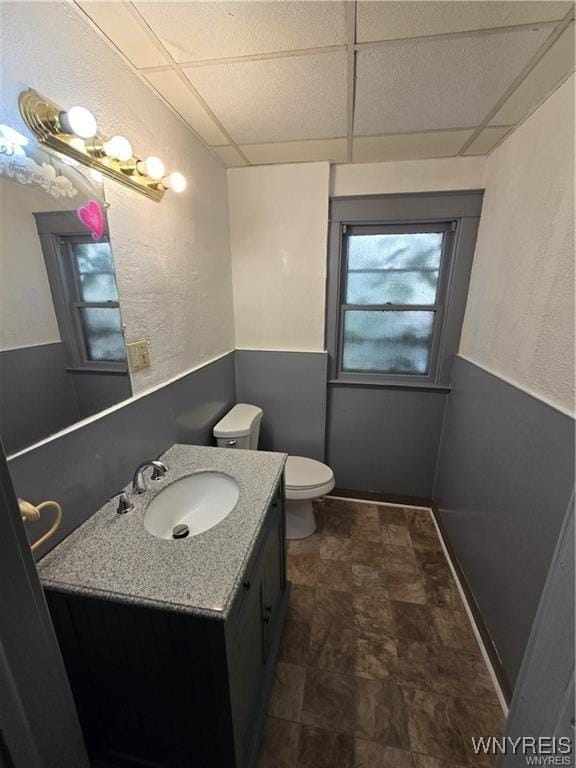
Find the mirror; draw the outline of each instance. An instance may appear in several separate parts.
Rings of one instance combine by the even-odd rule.
[[[12,454],[77,422],[130,397],[132,393],[102,182],[98,174],[48,152],[11,129],[0,125],[0,434],[7,454]]]

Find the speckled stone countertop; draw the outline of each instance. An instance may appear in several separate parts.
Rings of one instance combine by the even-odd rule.
[[[286,454],[234,449],[222,449],[178,444],[169,449],[161,458],[170,468],[164,479],[148,483],[149,489],[142,495],[130,495],[135,508],[126,514],[116,514],[117,501],[110,501],[43,558],[37,566],[43,585],[61,592],[81,594],[226,619],[286,460]],[[214,527],[200,534],[181,540],[166,540],[155,537],[145,529],[143,522],[146,507],[160,491],[175,480],[202,470],[221,471],[233,477],[240,486],[239,500],[231,513]]]

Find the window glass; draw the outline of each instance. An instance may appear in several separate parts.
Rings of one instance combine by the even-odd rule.
[[[427,375],[429,368],[430,352],[434,319],[434,311],[404,311],[346,310],[344,314],[344,338],[342,367],[344,372],[367,372],[393,374],[406,374]]]
[[[348,240],[348,254],[346,292],[346,304],[380,305],[389,303],[402,305],[435,303],[438,283],[443,237],[443,233],[407,233],[395,234],[351,235]]]
[[[118,302],[118,296],[113,262],[109,242],[99,243],[73,243],[72,250],[79,278],[79,291],[81,302]]]
[[[99,308],[91,307],[79,309],[84,337],[87,359],[91,361],[125,361],[126,355],[119,308]]]

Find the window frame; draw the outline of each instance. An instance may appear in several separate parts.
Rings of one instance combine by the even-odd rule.
[[[74,212],[34,213],[43,253],[56,316],[62,340],[67,350],[68,362],[67,370],[71,372],[81,372],[115,374],[124,374],[128,372],[127,350],[125,338],[124,343],[127,358],[123,361],[107,361],[89,360],[87,353],[86,340],[80,315],[80,308],[118,308],[120,315],[122,336],[124,336],[124,328],[119,300],[108,302],[86,302],[81,300],[79,276],[71,246],[76,243],[93,243],[94,241],[81,224],[75,221]],[[100,241],[110,243],[108,230],[106,226]]]
[[[452,361],[458,347],[483,195],[482,189],[468,192],[432,193],[331,198],[330,205],[326,315],[326,345],[329,361],[329,384],[345,385],[370,385],[403,388],[449,389]],[[348,238],[354,234],[386,234],[419,232],[424,231],[445,231],[435,305],[346,305]],[[422,375],[343,370],[344,328],[344,312],[356,309],[362,311],[435,311],[428,372]]]

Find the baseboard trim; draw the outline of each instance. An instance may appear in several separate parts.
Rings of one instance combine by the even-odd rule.
[[[340,488],[336,487],[329,495],[331,497],[337,497],[343,499],[347,498],[396,506],[407,506],[427,509],[431,507],[433,502],[430,498],[366,491]]]
[[[449,559],[453,567],[467,603],[479,633],[485,650],[506,704],[509,706],[512,698],[512,688],[493,640],[485,623],[473,592],[453,548],[450,543],[437,506],[432,500],[430,506],[436,525]]]

